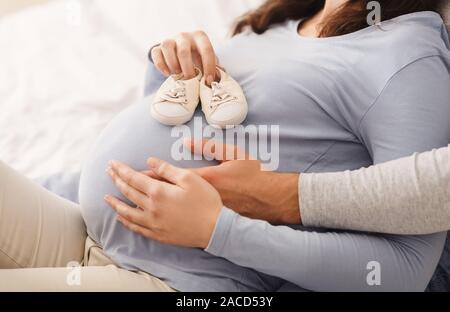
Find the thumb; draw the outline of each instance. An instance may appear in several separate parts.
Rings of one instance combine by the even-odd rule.
[[[231,145],[220,143],[214,140],[194,140],[189,138],[184,140],[184,145],[189,148],[191,152],[198,155],[202,155],[208,160],[216,160],[220,162],[224,162],[234,160],[249,160],[253,158],[242,149],[235,145]]]
[[[147,162],[151,170],[159,177],[173,184],[177,185],[182,186],[184,179],[189,172],[188,170],[179,168],[172,165],[167,162],[157,158],[149,158]]]

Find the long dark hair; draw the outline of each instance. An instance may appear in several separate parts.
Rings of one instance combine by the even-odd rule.
[[[263,34],[271,25],[282,23],[288,20],[297,20],[311,16],[320,11],[325,6],[325,0],[268,0],[257,9],[246,14],[239,19],[234,29],[233,35],[241,33],[244,29],[249,28],[254,32],[258,34]],[[367,27],[367,16],[368,12],[366,8],[369,0],[349,0],[322,24],[319,36],[324,37],[338,36],[350,33]],[[440,0],[378,0],[381,6],[381,21],[388,20],[406,14],[422,11],[437,11]]]

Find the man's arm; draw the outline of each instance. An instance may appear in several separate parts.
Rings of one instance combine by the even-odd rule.
[[[307,226],[398,234],[427,234],[450,230],[450,144],[448,147],[392,161],[360,170],[334,173],[302,174],[299,185],[301,215],[303,224]]]

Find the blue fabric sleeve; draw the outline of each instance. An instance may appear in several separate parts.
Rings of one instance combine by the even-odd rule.
[[[144,96],[148,96],[156,92],[165,80],[166,79],[157,69],[153,63],[149,61],[146,73],[145,79],[144,92]]]
[[[266,222],[243,217],[228,209],[223,207],[209,245],[206,251],[217,256],[223,257],[239,265],[282,278],[303,288],[315,291],[424,291],[431,278],[441,255],[446,234],[442,233],[422,236],[400,236],[362,233],[330,232],[324,233],[303,231],[284,226],[273,226]],[[370,151],[375,163],[379,163],[430,149],[448,145],[450,141],[450,79],[449,70],[438,56],[419,60],[402,69],[390,80],[381,94],[360,121],[360,137]],[[380,265],[380,285],[372,285],[368,282],[374,260]]]
[[[303,288],[314,291],[424,291],[435,269],[443,247],[443,235],[432,235],[417,237],[412,237],[336,232],[323,233],[300,231],[284,226],[273,226],[264,221],[250,219],[239,215],[227,208],[223,208],[213,236],[206,251],[214,255],[223,257],[241,266],[252,268],[263,273],[282,278]],[[366,280],[370,279],[371,267],[367,266],[375,260],[380,266],[380,285],[371,286]]]

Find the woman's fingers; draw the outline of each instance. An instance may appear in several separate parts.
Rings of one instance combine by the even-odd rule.
[[[169,39],[162,42],[160,46],[162,52],[166,63],[168,66],[172,74],[180,74],[181,72],[181,67],[178,60],[177,49],[176,41],[174,40]]]
[[[160,177],[170,182],[183,188],[187,187],[192,181],[194,174],[188,170],[179,168],[172,165],[167,162],[156,158],[149,158],[148,163],[149,167]]]
[[[149,222],[146,217],[142,209],[134,207],[134,208],[129,206],[113,196],[107,194],[104,198],[105,202],[113,208],[117,213],[119,215],[136,224],[144,226],[148,224]]]
[[[196,75],[194,67],[192,52],[191,40],[188,34],[182,33],[176,38],[176,44],[177,48],[176,48],[178,59],[181,69],[183,73],[184,79],[193,79]]]
[[[109,161],[109,165],[113,172],[117,174],[117,176],[127,184],[140,191],[145,194],[148,188],[148,187],[151,182],[148,176],[134,170],[128,166],[118,161]],[[109,169],[106,170],[109,171]]]
[[[118,161],[111,161],[110,164],[111,167],[114,171],[125,183],[139,191],[149,196],[153,199],[158,198],[170,191],[172,185],[165,182],[160,181],[142,173],[134,170],[128,166]]]
[[[138,206],[144,208],[150,208],[149,206],[151,203],[151,199],[143,193],[135,188],[131,186],[121,179],[119,175],[111,168],[106,171],[110,176],[118,189],[126,198]]]
[[[207,35],[203,31],[199,31],[194,33],[193,40],[194,40],[196,49],[200,55],[202,61],[203,73],[206,78],[207,85],[209,85],[215,80],[216,74],[216,57],[214,49]]]
[[[202,73],[203,73],[203,70],[202,59],[200,55],[196,49],[193,49],[192,52],[192,56],[194,64],[197,68],[199,68]]]
[[[151,54],[152,60],[155,66],[163,75],[168,76],[171,74],[170,70],[164,58],[164,56],[160,47],[158,46],[159,47],[155,47],[151,50]]]
[[[141,172],[143,173],[143,174],[153,179],[159,180],[160,181],[164,181],[164,179],[158,176],[154,171],[150,170],[146,170]]]
[[[125,227],[129,230],[142,236],[152,239],[156,239],[156,235],[155,234],[152,230],[130,221],[118,214],[117,219],[124,227]]]
[[[159,46],[152,48],[151,53],[152,60],[157,68],[165,75],[182,73],[186,79],[190,79],[196,76],[195,66],[200,66],[207,83],[209,86],[214,81],[217,75],[217,68],[218,60],[211,42],[206,33],[202,31],[197,31],[190,33],[182,33],[173,39],[164,40]]]

